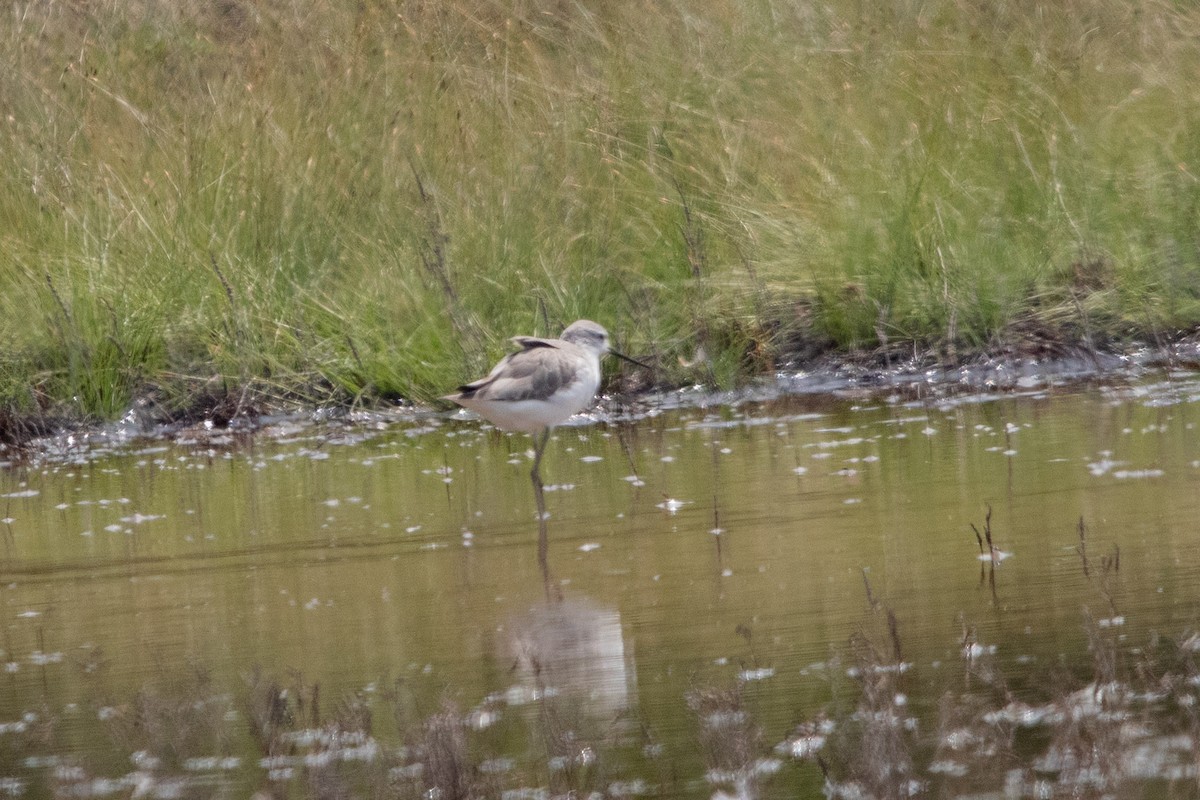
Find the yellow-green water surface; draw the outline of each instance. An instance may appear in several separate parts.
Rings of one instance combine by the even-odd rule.
[[[653,409],[625,423],[592,421],[556,430],[543,461],[550,535],[548,584],[538,566],[528,436],[500,434],[466,418],[369,419],[353,424],[278,423],[249,436],[202,431],[178,441],[86,436],[0,470],[0,796],[244,796],[264,786],[276,796],[333,796],[314,783],[321,747],[339,764],[384,761],[384,778],[354,796],[397,796],[433,774],[412,732],[445,708],[461,714],[479,777],[497,797],[535,797],[564,786],[612,796],[708,796],[723,779],[708,767],[697,693],[711,686],[736,691],[761,730],[758,792],[820,791],[819,766],[786,749],[793,726],[820,713],[852,715],[857,697],[850,640],[861,633],[888,661],[904,665],[899,703],[915,715],[916,791],[936,796],[1001,789],[1005,778],[933,767],[939,701],[970,683],[970,654],[990,657],[1012,697],[1036,698],[1048,680],[1088,682],[1096,668],[1085,624],[1123,655],[1150,647],[1155,635],[1182,642],[1197,627],[1200,591],[1200,383],[1187,375],[1108,387],[1080,386],[926,401],[877,396],[781,399],[766,403]],[[288,751],[265,752],[248,731],[255,671],[278,682],[295,717]],[[350,707],[370,709],[370,723],[350,752],[308,741]],[[169,704],[193,695],[219,708],[214,721]],[[983,534],[989,510],[995,556],[982,559],[973,526]],[[547,723],[547,697],[558,698],[565,723]],[[1132,785],[1159,786],[1173,777],[1160,771]],[[1025,777],[1059,773],[1044,762]]]

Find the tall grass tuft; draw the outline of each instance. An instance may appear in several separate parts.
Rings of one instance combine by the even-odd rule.
[[[471,0],[181,4],[155,0],[17,4],[0,15],[0,402],[10,412],[117,416],[153,388],[169,413],[187,413],[199,386],[237,396],[235,409],[281,402],[428,400],[495,359],[512,333],[554,334],[576,317],[594,317],[616,332],[623,350],[658,353],[664,381],[732,382],[822,348],[933,347],[951,356],[1037,332],[1096,346],[1131,337],[1165,341],[1195,328],[1200,316],[1200,10],[1183,3],[1092,0],[1067,5],[939,0],[882,4],[773,0],[737,5]]]

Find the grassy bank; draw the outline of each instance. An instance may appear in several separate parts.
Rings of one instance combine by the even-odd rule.
[[[207,413],[269,401],[427,400],[489,365],[514,332],[549,333],[584,315],[606,323],[626,352],[660,357],[660,380],[732,381],[813,351],[915,344],[958,355],[1030,333],[1093,344],[1114,338],[1171,339],[1200,321],[1200,8],[1172,3],[900,2],[760,0],[735,9],[685,2],[333,2],[322,0],[180,4],[159,0],[41,1],[13,5],[0,18],[0,401],[4,413],[119,417],[136,397],[153,398],[163,414]]]

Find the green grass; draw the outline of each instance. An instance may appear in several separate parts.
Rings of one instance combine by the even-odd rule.
[[[583,315],[605,323],[625,351],[660,355],[660,380],[734,383],[789,356],[798,343],[849,350],[903,343],[959,352],[990,347],[1031,329],[1094,340],[1174,338],[1200,324],[1200,10],[1186,3],[1091,0],[1071,4],[937,0],[884,3],[761,0],[732,7],[686,2],[305,2],[180,4],[157,0],[20,4],[0,17],[0,409],[112,419],[152,389],[172,413],[234,389],[261,402],[427,401],[487,367],[513,333],[553,333]]]

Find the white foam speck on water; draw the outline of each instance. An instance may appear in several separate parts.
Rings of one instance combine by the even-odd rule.
[[[420,531],[422,527],[419,523],[418,525],[414,525],[406,527],[405,530],[406,533],[414,533]]]
[[[912,662],[896,662],[888,664],[879,664],[868,666],[865,670],[872,674],[903,674],[909,671],[912,667]],[[845,670],[846,675],[852,678],[859,678],[863,673],[863,669],[857,666],[852,666]]]
[[[938,431],[934,427],[928,426],[919,431],[923,434],[927,436],[931,436],[936,435]]]
[[[26,489],[4,494],[0,494],[0,498],[11,498],[15,499],[22,498],[31,498],[39,495],[40,491],[36,489]]]
[[[30,722],[24,719],[15,721],[0,723],[0,734],[11,733],[23,733],[28,729]]]
[[[823,441],[804,445],[805,449],[815,448],[819,450],[829,450],[844,446],[855,446],[861,444],[866,441],[863,437],[853,437],[848,439]],[[812,457],[830,457],[826,454],[821,456],[815,455]]]
[[[764,668],[742,670],[738,675],[738,679],[744,682],[757,681],[763,680],[775,676],[775,668],[766,667]]]
[[[854,505],[859,504],[863,502],[862,498],[847,498],[842,501],[844,505]]]
[[[237,769],[241,766],[241,759],[236,756],[210,756],[187,758],[183,763],[183,769],[190,771],[204,772],[231,771]]]
[[[675,457],[668,455],[669,456],[664,456],[659,460],[664,463],[671,463],[675,461]]]
[[[328,507],[334,508],[339,506],[341,501],[336,498],[330,498],[323,501],[322,500],[322,504]]]
[[[792,472],[797,475],[803,475],[807,473],[808,469],[802,466],[798,466],[794,468],[793,467]]]
[[[36,618],[41,616],[42,612],[35,610],[30,609],[25,611],[20,612],[15,616],[18,618],[25,619],[29,619]]]
[[[132,515],[120,518],[119,521],[131,525],[138,525],[164,518],[164,515],[144,515],[140,513],[136,513]]]
[[[1159,469],[1144,469],[1140,470],[1118,470],[1113,473],[1113,477],[1119,479],[1144,479],[1161,477],[1165,474],[1163,470]]]
[[[601,547],[600,543],[590,542],[579,546],[578,550],[585,553],[591,552],[600,548]]]
[[[640,487],[645,486],[645,482],[636,475],[630,475],[623,478],[624,481],[628,482],[632,486],[636,487]]]
[[[962,655],[964,659],[973,660],[988,655],[994,655],[997,651],[997,645],[985,645],[975,642],[973,642],[962,648]]]
[[[603,461],[603,457],[599,456],[591,455],[581,457],[580,461],[584,463],[594,463],[598,462]]]
[[[823,735],[814,734],[794,738],[779,744],[776,748],[776,752],[788,755],[798,759],[808,758],[816,754],[825,744],[827,737]]]
[[[928,767],[929,772],[944,774],[954,777],[962,777],[968,774],[969,770],[968,766],[960,762],[946,759],[932,761]]]
[[[656,504],[656,507],[666,510],[670,514],[674,514],[685,506],[691,503],[692,501],[674,499],[672,498],[667,498],[662,503]]]
[[[35,666],[43,666],[51,664],[62,663],[65,657],[63,653],[59,652],[44,653],[39,651],[35,651],[29,655],[28,659],[31,664]]]
[[[876,424],[885,425],[899,425],[912,424],[924,422],[928,422],[929,418],[926,414],[914,416],[901,417],[890,419],[882,419]]]
[[[638,779],[614,781],[608,785],[607,792],[608,796],[615,798],[635,797],[659,793],[643,780],[644,779]]]
[[[1126,462],[1112,460],[1108,457],[1112,454],[1106,451],[1101,453],[1101,459],[1087,464],[1087,468],[1092,475],[1097,477],[1105,475],[1115,467]]]
[[[1003,551],[996,549],[991,554],[987,553],[981,553],[976,557],[980,561],[986,562],[990,561],[1001,562],[1013,556],[1013,553]]]

